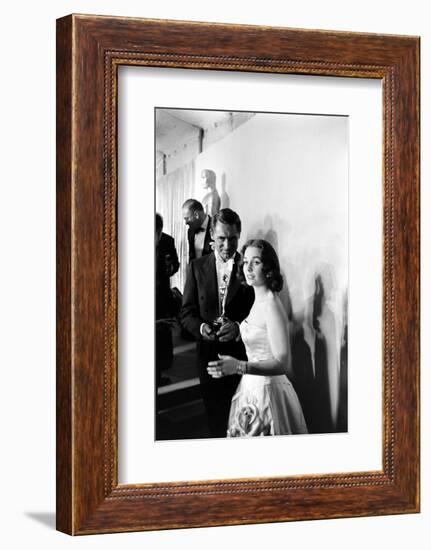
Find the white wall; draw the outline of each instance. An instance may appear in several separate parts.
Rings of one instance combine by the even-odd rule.
[[[344,116],[328,116],[258,113],[254,117],[195,158],[196,174],[200,175],[203,168],[215,170],[217,177],[217,188],[224,202],[239,214],[242,221],[241,247],[249,238],[262,238],[268,240],[276,249],[285,283],[281,296],[287,310],[293,312],[294,330],[302,326],[304,317],[312,315],[310,308],[315,292],[315,278],[320,275],[323,284],[326,309],[332,321],[329,329],[321,325],[327,343],[329,383],[332,417],[335,426],[338,412],[340,353],[346,318],[344,314],[348,282],[348,260],[349,118]],[[203,186],[197,177],[195,196],[201,198]]]
[[[251,238],[265,238],[273,244],[279,256],[281,267],[289,289],[294,313],[302,312],[307,299],[313,295],[314,289],[312,275],[319,272],[324,264],[329,264],[333,269],[335,294],[342,294],[347,287],[348,187],[348,117],[261,114],[254,117],[195,159],[196,174],[200,174],[203,167],[213,169],[217,175],[217,187],[219,194],[226,193],[230,207],[239,213],[243,227],[241,238],[242,244]],[[195,194],[199,199],[202,192],[201,183],[197,180]]]
[[[0,116],[3,139],[2,152],[0,236],[2,248],[2,263],[0,291],[2,380],[0,402],[2,443],[1,466],[2,483],[1,514],[2,526],[1,541],[4,548],[43,548],[47,549],[80,548],[199,548],[244,547],[251,549],[266,547],[357,549],[387,546],[392,549],[427,549],[431,510],[430,447],[431,379],[429,367],[431,357],[430,338],[423,338],[422,401],[422,515],[382,517],[135,534],[109,535],[72,539],[52,530],[55,497],[54,484],[55,405],[54,278],[55,184],[55,18],[71,12],[138,16],[373,32],[398,33],[422,35],[422,148],[425,153],[431,149],[431,124],[429,98],[431,94],[431,32],[426,1],[414,0],[406,2],[390,0],[347,3],[343,0],[305,0],[289,4],[269,0],[265,3],[235,2],[227,0],[207,4],[198,0],[142,2],[135,0],[58,0],[54,2],[34,3],[17,0],[3,5],[2,49],[3,53]],[[430,166],[427,155],[422,154],[422,324],[424,336],[430,334],[431,211]]]

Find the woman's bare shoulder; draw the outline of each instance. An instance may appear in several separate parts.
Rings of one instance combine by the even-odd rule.
[[[271,292],[266,301],[266,316],[273,318],[281,318],[285,321],[286,313],[284,307],[280,298],[276,293]]]
[[[283,307],[280,299],[278,295],[272,292],[270,292],[267,297],[265,303],[265,307],[267,312],[270,313],[278,312],[283,310]]]

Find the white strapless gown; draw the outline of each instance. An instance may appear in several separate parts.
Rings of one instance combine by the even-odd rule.
[[[286,375],[265,376],[245,374],[242,378],[232,401],[229,418],[227,437],[298,434],[308,433],[300,402],[292,385]],[[261,327],[250,323],[246,320],[239,326],[249,362],[257,362],[273,358],[269,345],[266,327]]]

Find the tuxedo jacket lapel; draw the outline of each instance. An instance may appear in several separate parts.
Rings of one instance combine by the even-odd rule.
[[[236,253],[233,267],[230,279],[227,293],[225,303],[225,308],[235,295],[240,287],[241,287],[241,283],[238,278],[238,273],[240,257],[238,253]]]
[[[189,226],[187,234],[188,238],[189,254],[189,261],[190,261],[195,258],[195,255],[194,238],[195,233]]]
[[[204,290],[207,304],[211,304],[211,309],[214,308],[213,314],[215,318],[218,314],[218,297],[217,278],[214,253],[205,256],[205,262],[203,262],[200,268],[200,288]]]
[[[212,242],[211,235],[211,217],[209,217],[209,219],[205,235],[204,244],[203,255],[208,254],[211,252],[211,240]]]

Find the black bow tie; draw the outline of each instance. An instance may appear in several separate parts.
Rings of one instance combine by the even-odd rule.
[[[205,232],[205,228],[201,227],[197,229],[196,228],[195,233]]]

